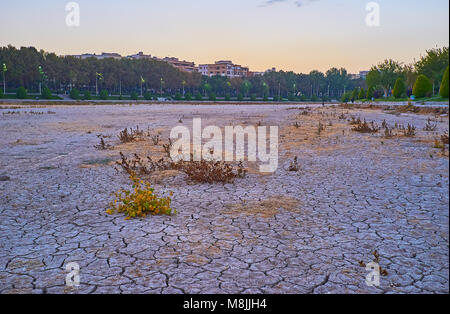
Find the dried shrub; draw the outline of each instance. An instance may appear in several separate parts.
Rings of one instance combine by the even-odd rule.
[[[235,168],[232,164],[220,161],[208,161],[204,160],[200,161],[183,161],[173,162],[172,160],[163,158],[155,162],[151,157],[146,157],[146,161],[136,154],[130,160],[121,153],[121,160],[115,163],[130,175],[134,173],[141,175],[149,175],[156,171],[177,170],[186,174],[191,181],[203,183],[212,183],[216,182],[231,183],[237,178],[244,178],[248,172],[244,167],[242,162],[239,162]]]
[[[123,131],[121,131],[119,135],[119,139],[121,143],[128,143],[136,141],[137,139],[142,137],[144,136],[144,132],[138,129],[140,128],[138,126],[136,130],[132,130],[134,129],[130,128],[130,133],[126,127]]]
[[[153,143],[156,147],[159,143],[161,138],[159,134],[156,135],[151,137]]]
[[[319,121],[318,130],[317,129],[318,135],[322,135],[321,134],[325,129],[325,125],[323,124]]]
[[[134,218],[143,218],[149,215],[171,215],[177,213],[171,209],[171,196],[173,195],[171,192],[169,197],[159,197],[149,183],[137,178],[133,173],[130,177],[133,183],[133,190],[122,189],[115,193],[116,199],[110,203],[110,207],[107,211],[108,214],[121,213],[125,214],[127,220]]]
[[[436,131],[437,127],[437,124],[432,122],[430,118],[427,121],[427,122],[423,130],[429,132],[431,132]]]
[[[352,128],[352,132],[353,131],[361,133],[376,133],[379,131],[379,127],[373,121],[369,123],[367,123],[365,119],[362,123],[358,117],[358,123]]]
[[[93,147],[99,150],[107,150],[112,148],[112,146],[108,144],[106,144],[103,137],[100,138],[100,144],[98,145],[96,145]]]
[[[416,127],[414,125],[410,125],[409,122],[407,128],[404,129],[403,132],[406,137],[414,137],[416,134]]]
[[[239,163],[236,169],[230,164],[225,162],[219,161],[209,161],[201,160],[203,161],[198,161],[180,162],[176,164],[177,169],[187,174],[190,179],[195,182],[204,183],[215,183],[213,182],[231,183],[237,178],[243,178],[247,175],[247,170],[243,166],[242,162]]]
[[[171,157],[170,154],[173,144],[173,142],[171,138],[168,139],[168,144],[164,144],[163,147],[164,150],[169,158]]]
[[[291,163],[288,169],[291,172],[298,172],[300,169],[300,167],[298,163],[298,158],[297,155]]]

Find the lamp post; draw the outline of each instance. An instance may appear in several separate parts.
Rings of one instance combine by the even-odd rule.
[[[7,67],[5,63],[3,63],[3,70],[2,68],[3,76],[3,92],[4,96],[6,94],[6,90],[5,75],[7,71]]]
[[[98,96],[98,80],[102,80],[103,78],[103,77],[102,73],[100,73],[96,72],[96,96]]]

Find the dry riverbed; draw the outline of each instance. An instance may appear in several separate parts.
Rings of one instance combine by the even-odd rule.
[[[435,140],[448,131],[448,115],[401,113],[376,109],[349,109],[338,107],[275,105],[196,105],[10,106],[3,104],[0,113],[0,293],[449,293],[449,152],[434,148]],[[187,181],[183,174],[173,171],[155,173],[150,179],[159,194],[173,192],[173,206],[177,211],[176,215],[125,221],[122,215],[108,215],[105,211],[114,191],[130,185],[127,176],[115,170],[114,163],[120,158],[119,152],[159,158],[165,155],[162,145],[156,146],[149,140],[120,145],[117,135],[123,129],[137,126],[153,135],[161,134],[162,143],[166,142],[171,129],[179,124],[191,127],[193,117],[201,117],[203,126],[250,125],[280,126],[279,169],[273,174],[260,174],[256,164],[248,164],[249,175],[230,184],[195,184]],[[393,138],[385,138],[382,130],[374,134],[354,133],[349,122],[352,117],[374,122],[381,126],[384,120],[388,125],[415,125],[415,137],[406,137],[399,130]],[[384,272],[379,287],[369,287],[365,282],[368,272],[363,265],[375,260],[374,251]],[[65,287],[66,265],[76,261],[80,266],[81,287],[76,288]],[[99,136],[103,136],[111,149],[98,151]],[[298,171],[288,171],[294,157],[298,157]],[[423,131],[429,119],[437,128],[433,131]]]

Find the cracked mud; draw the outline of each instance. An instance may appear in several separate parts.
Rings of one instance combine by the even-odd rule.
[[[439,117],[437,132],[422,131],[429,116],[409,114],[395,115],[378,110],[327,108],[314,107],[307,115],[293,106],[211,106],[171,105],[105,106],[64,106],[16,109],[22,114],[0,115],[0,182],[0,293],[386,293],[449,293],[449,160],[433,147],[434,137],[448,129],[448,117]],[[180,118],[188,127],[194,117],[201,117],[204,125],[278,125],[280,129],[280,166],[273,175],[263,175],[254,170],[245,178],[230,184],[191,184],[178,172],[157,173],[152,181],[158,192],[174,191],[173,207],[179,212],[173,217],[162,216],[126,221],[122,215],[111,216],[104,212],[113,192],[130,184],[126,175],[115,171],[112,165],[119,157],[119,152],[158,155],[164,152],[150,142],[118,145],[117,134],[126,127],[147,127],[167,138],[172,127],[178,125]],[[347,121],[337,118],[342,113],[361,117],[370,121],[416,125],[418,130],[415,138],[397,137],[385,140],[381,134],[352,133]],[[359,264],[371,262],[375,249],[380,254],[379,263],[389,274],[381,277],[381,287],[368,287],[364,281],[368,272]],[[71,288],[65,286],[66,266],[70,262],[80,263],[81,287]],[[98,134],[113,136],[106,140],[115,149],[100,151],[92,148],[99,143]],[[294,156],[299,160],[299,172],[287,171]],[[320,120],[327,127],[319,136],[316,128]],[[51,109],[53,114],[29,115],[29,110],[47,113]]]

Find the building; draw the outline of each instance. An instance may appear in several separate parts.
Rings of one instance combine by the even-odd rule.
[[[233,64],[233,61],[225,61],[221,60],[223,61],[218,61],[213,64],[205,64],[199,65],[198,71],[203,75],[211,77],[214,76],[225,76],[230,78],[237,77],[248,77],[250,72],[248,67],[243,67],[240,65]]]
[[[367,76],[367,74],[370,72],[368,71],[361,71],[359,72],[360,78],[361,78],[365,80]]]
[[[77,58],[84,59],[91,58],[102,59],[112,58],[115,59],[121,59],[122,57],[120,54],[116,53],[105,53],[103,51],[101,55],[92,54],[88,54],[74,55],[72,56]]]
[[[142,52],[140,52],[134,55],[127,56],[128,59],[138,60],[143,59],[150,59],[154,58],[150,55],[146,55]]]
[[[198,70],[196,67],[194,62],[185,61],[185,60],[182,61],[177,58],[171,57],[165,57],[165,58],[161,60],[170,64],[178,69],[182,71],[189,72],[197,72]]]

